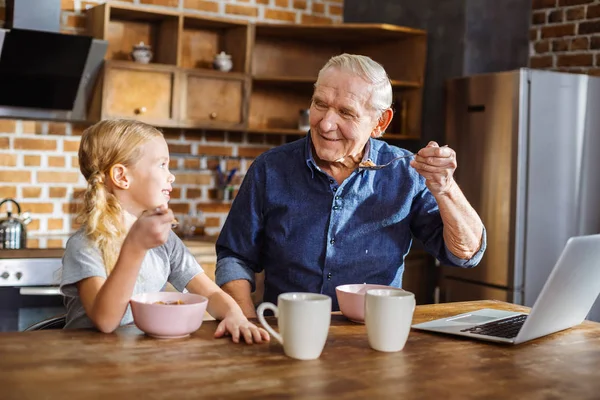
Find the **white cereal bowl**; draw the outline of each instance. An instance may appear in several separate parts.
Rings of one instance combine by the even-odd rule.
[[[365,295],[367,290],[374,289],[398,289],[394,287],[385,285],[369,284],[364,283],[362,284],[351,284],[341,285],[336,287],[336,294],[340,310],[344,316],[354,322],[364,324]]]

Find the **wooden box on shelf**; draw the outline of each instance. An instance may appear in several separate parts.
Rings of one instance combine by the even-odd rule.
[[[318,25],[286,25],[256,24],[254,31],[254,44],[251,61],[252,85],[249,113],[249,131],[265,133],[293,133],[304,136],[305,131],[297,129],[300,110],[309,107],[314,84],[319,71],[333,55],[347,53],[367,55],[383,65],[390,78],[395,97],[405,99],[410,105],[404,119],[405,132],[395,131],[386,134],[383,139],[419,138],[420,134],[421,97],[426,57],[426,35],[424,31],[384,24],[347,24],[322,26]]]
[[[246,94],[248,90],[248,84],[244,74],[235,73],[194,71],[190,69],[181,72],[180,126],[193,128],[197,127],[231,129],[239,130],[245,128],[246,102]]]
[[[161,65],[148,65],[119,61],[106,61],[101,86],[102,100],[99,106],[99,119],[114,118],[128,118],[137,119],[156,126],[167,127],[174,127],[179,126],[178,118],[179,112],[178,108],[179,104],[176,100],[179,96],[179,75],[175,66]]]

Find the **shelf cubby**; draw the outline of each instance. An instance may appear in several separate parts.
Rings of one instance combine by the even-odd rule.
[[[392,107],[394,111],[394,117],[387,131],[397,133],[403,135],[413,136],[421,130],[421,126],[422,94],[422,90],[418,89],[405,89],[399,90],[397,89],[393,91],[393,102]],[[404,117],[402,112],[403,102],[405,102],[406,112],[406,116]]]
[[[88,33],[97,38],[108,40],[108,46],[106,60],[132,60],[130,55],[133,46],[141,42],[151,46],[153,57],[151,63],[177,65],[180,17],[177,12],[161,11],[156,11],[149,9],[142,9],[136,6],[124,4],[116,4],[108,2],[88,10]]]
[[[179,65],[184,68],[213,69],[213,62],[215,55],[223,51],[231,55],[233,67],[231,72],[248,73],[249,46],[249,24],[241,21],[229,21],[191,15],[184,15],[180,46],[181,54]]]
[[[273,130],[271,129],[297,130],[299,120],[300,110],[309,108],[311,100],[313,89],[311,84],[295,85],[296,84],[273,85],[263,82],[254,81],[252,87],[249,103],[248,129],[253,130]]]

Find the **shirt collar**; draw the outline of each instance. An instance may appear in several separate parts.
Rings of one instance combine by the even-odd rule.
[[[306,163],[311,172],[311,178],[314,178],[314,173],[315,169],[320,172],[320,168],[317,165],[313,157],[312,150],[312,146],[311,135],[310,131],[309,131],[306,137],[306,144],[305,151],[306,159]]]
[[[314,173],[315,169],[318,171],[322,172],[316,163],[313,155],[312,148],[312,144],[310,130],[306,138],[306,148],[305,146],[306,162],[307,166],[311,169],[312,177],[314,177]],[[378,152],[374,151],[372,153],[372,148],[373,138],[369,138],[369,139],[365,145],[365,150],[361,162],[364,162],[370,159],[373,161],[372,158]]]

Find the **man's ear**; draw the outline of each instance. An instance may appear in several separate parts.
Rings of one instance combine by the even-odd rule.
[[[377,124],[370,135],[374,138],[381,137],[391,122],[394,114],[391,108],[387,108],[382,114],[378,120]]]
[[[123,189],[127,189],[130,183],[130,179],[127,173],[127,167],[121,164],[116,164],[111,167],[110,172],[110,176],[111,182],[116,188]]]

